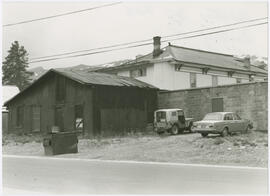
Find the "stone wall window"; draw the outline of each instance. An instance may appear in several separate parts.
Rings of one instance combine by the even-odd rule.
[[[130,77],[136,78],[137,77],[147,76],[146,75],[146,68],[139,68],[137,69],[131,70],[130,73]]]
[[[196,73],[190,73],[190,86],[191,88],[195,88],[197,86],[196,83]]]
[[[214,75],[212,77],[212,86],[217,86],[218,84],[218,76]]]

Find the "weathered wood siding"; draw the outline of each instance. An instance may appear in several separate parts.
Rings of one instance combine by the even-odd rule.
[[[153,115],[154,111],[157,107],[157,92],[154,90],[143,89],[137,88],[130,88],[120,87],[122,88],[114,87],[110,87],[100,86],[95,88],[95,98],[93,104],[95,108],[94,112],[95,120],[95,133],[103,135],[119,135],[131,131],[140,130],[142,131],[147,125],[147,123],[153,123]]]
[[[36,83],[29,89],[9,103],[9,132],[32,132],[32,106],[40,106],[40,119],[41,132],[50,132],[53,126],[61,124],[60,131],[75,131],[75,107],[80,104],[83,109],[84,134],[89,136],[104,135],[117,135],[138,129],[143,130],[147,125],[147,123],[152,123],[154,110],[157,109],[157,90],[153,89],[147,89],[132,87],[120,87],[96,85],[84,85],[67,78],[61,75],[52,72]],[[65,80],[65,98],[60,100],[56,98],[57,82],[61,78]],[[21,127],[16,126],[17,114],[17,108],[22,105],[24,109],[23,122]]]
[[[60,104],[56,102],[56,77],[64,77],[54,74],[50,74],[45,78],[30,89],[25,91],[24,93],[9,104],[9,132],[31,132],[32,126],[32,121],[31,108],[33,105],[40,106],[41,112],[41,121],[40,119],[41,127],[41,132],[46,132],[51,130],[51,127],[55,125],[55,109],[61,105],[63,109],[64,130],[60,131],[73,131],[75,126],[74,117],[75,105],[82,104],[84,107],[84,117],[85,119],[84,130],[86,134],[91,134],[93,128],[92,99],[92,95],[91,88],[88,88],[85,86],[66,78],[66,98],[64,102]],[[16,125],[17,111],[16,111],[18,106],[23,106],[24,112],[23,124],[20,128]]]

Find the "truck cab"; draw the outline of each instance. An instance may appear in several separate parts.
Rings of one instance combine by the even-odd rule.
[[[180,133],[182,133],[186,130],[191,131],[192,121],[194,119],[190,118],[185,118],[184,110],[176,108],[174,109],[161,109],[154,112],[154,123],[155,131],[159,134],[163,134],[161,133],[168,132],[172,134],[172,135],[176,135]]]

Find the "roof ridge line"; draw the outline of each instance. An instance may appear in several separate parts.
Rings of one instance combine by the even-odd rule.
[[[185,49],[198,51],[208,53],[216,54],[225,56],[229,56],[234,57],[234,55],[221,53],[215,52],[204,50],[194,48],[190,48],[181,46],[174,45],[172,44],[168,46],[170,46],[180,48],[184,48]]]

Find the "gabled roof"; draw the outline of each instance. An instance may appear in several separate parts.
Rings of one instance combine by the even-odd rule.
[[[267,71],[252,65],[251,64],[250,69],[244,66],[243,59],[237,58],[235,56],[231,55],[213,52],[195,49],[177,46],[170,44],[164,48],[162,53],[158,57],[153,57],[153,53],[150,53],[139,58],[131,62],[122,65],[117,67],[107,68],[101,69],[101,71],[111,70],[120,68],[125,67],[129,64],[131,65],[135,63],[144,62],[151,62],[161,60],[173,60],[181,62],[192,63],[200,65],[204,65],[234,70],[243,71],[255,72],[265,74],[267,74]]]
[[[11,101],[22,94],[26,91],[30,89],[35,85],[46,78],[49,74],[54,73],[59,74],[72,80],[82,84],[85,85],[97,85],[121,87],[128,87],[139,88],[150,89],[154,89],[158,90],[158,88],[154,87],[154,86],[144,82],[138,80],[133,78],[103,73],[92,72],[80,71],[76,70],[76,71],[68,69],[62,68],[58,68],[60,69],[51,69],[35,81],[29,86],[25,89],[9,100],[4,103],[5,106]]]
[[[65,76],[73,80],[83,84],[96,85],[118,86],[121,87],[132,87],[145,88],[149,88],[158,89],[152,85],[149,84],[130,77],[119,76],[111,74],[100,73],[94,72],[77,71],[64,69],[54,69],[50,70],[52,71]]]

